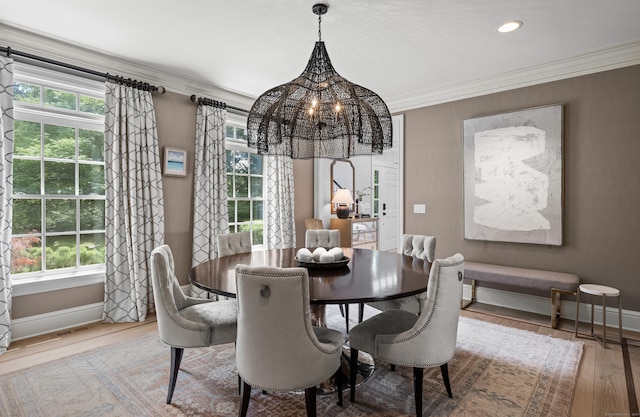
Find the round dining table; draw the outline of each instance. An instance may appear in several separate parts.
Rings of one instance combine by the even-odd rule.
[[[344,256],[350,259],[333,265],[300,263],[296,259],[297,248],[273,249],[231,255],[207,260],[192,268],[190,275],[191,284],[206,291],[228,297],[236,297],[236,283],[235,270],[236,266],[242,264],[254,266],[295,267],[306,265],[309,277],[309,295],[314,325],[326,327],[325,308],[327,304],[346,304],[388,300],[417,294],[426,290],[431,264],[420,259],[393,252],[355,248],[343,248]],[[363,382],[372,375],[375,365],[372,357],[364,352],[359,352],[357,378],[357,383]],[[331,379],[318,387],[318,393],[327,393],[334,392],[336,388],[335,381]],[[343,365],[348,370],[350,350],[347,345],[343,349]],[[347,387],[350,383],[348,371],[344,376]]]

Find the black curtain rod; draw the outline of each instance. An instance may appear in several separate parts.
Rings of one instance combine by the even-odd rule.
[[[108,81],[113,81],[117,83],[133,87],[133,88],[156,92],[164,94],[166,90],[163,86],[155,86],[148,83],[116,75],[112,75],[108,73],[104,73],[71,64],[65,63],[20,51],[12,49],[11,47],[0,47],[0,51],[6,54],[7,57],[14,55],[41,62],[48,64],[70,69],[74,71],[86,73],[98,77],[103,78]]]
[[[238,112],[249,113],[247,110],[232,106],[226,104],[226,103],[211,99],[203,97],[197,97],[195,94],[190,96],[191,101],[200,105],[206,105],[218,108],[234,110]]]

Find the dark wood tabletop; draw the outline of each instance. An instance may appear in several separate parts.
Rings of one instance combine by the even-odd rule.
[[[331,304],[358,303],[391,299],[420,293],[426,290],[430,267],[430,263],[405,255],[389,252],[365,249],[344,248],[344,255],[351,259],[346,266],[338,268],[308,268],[310,280],[310,302],[316,304]],[[235,275],[235,267],[240,264],[257,266],[296,267],[301,266],[295,259],[297,249],[272,249],[217,258],[206,261],[191,269],[190,278],[192,284],[204,290],[228,297],[236,297]]]

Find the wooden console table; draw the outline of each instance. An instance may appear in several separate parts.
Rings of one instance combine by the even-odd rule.
[[[341,247],[348,247],[368,249],[378,249],[378,218],[350,218],[346,219],[330,218],[330,229],[336,229],[340,231],[340,243]]]

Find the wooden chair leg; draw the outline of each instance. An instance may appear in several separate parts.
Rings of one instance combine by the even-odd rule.
[[[335,376],[337,384],[338,398],[338,404],[341,408],[342,407],[343,403],[343,377],[341,364],[336,371]]]
[[[359,306],[359,314],[358,321],[360,324],[363,320],[364,310],[365,305],[364,303],[360,303]]]
[[[422,395],[423,373],[423,368],[413,367],[414,381],[414,391],[415,399],[416,417],[422,417]]]
[[[168,405],[171,401],[177,379],[177,377],[180,366],[184,351],[184,349],[176,347],[171,347],[171,359],[170,378],[166,402]]]
[[[349,380],[350,388],[350,402],[355,402],[356,384],[357,366],[358,350],[351,348],[350,355],[351,355],[350,360],[350,376]]]
[[[307,417],[316,417],[316,386],[305,389],[305,401],[306,405]]]
[[[349,334],[349,304],[345,304],[345,314],[344,314],[346,325],[346,333]]]
[[[450,398],[452,398],[452,393],[449,378],[448,368],[448,364],[446,363],[440,366],[442,376],[449,399]]]
[[[248,407],[250,399],[251,393],[251,386],[245,382],[243,383],[242,392],[242,399],[241,406],[239,410],[239,416],[242,417],[246,417],[248,411]]]

